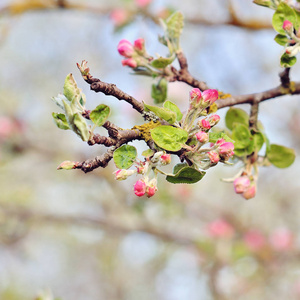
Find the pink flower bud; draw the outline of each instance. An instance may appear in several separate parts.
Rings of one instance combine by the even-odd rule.
[[[156,187],[152,186],[147,186],[146,192],[147,194],[148,199],[150,197],[151,197],[156,193],[157,189]]]
[[[205,90],[202,95],[203,101],[207,103],[208,102],[209,102],[209,106],[210,105],[215,102],[218,98],[219,97],[218,95],[218,91],[214,89],[208,89],[210,90]]]
[[[190,106],[196,108],[200,105],[200,101],[202,96],[200,89],[196,88],[194,88],[190,91],[189,95],[190,99]]]
[[[145,42],[143,38],[140,38],[134,41],[134,49],[138,51],[143,53],[145,50]]]
[[[220,158],[218,153],[215,151],[211,151],[207,153],[209,158],[211,162],[211,163],[215,164],[219,162]]]
[[[292,30],[293,30],[293,26],[291,22],[287,20],[286,19],[283,23],[283,24],[282,28],[286,31],[288,32]]]
[[[129,58],[122,60],[122,65],[124,66],[128,66],[132,68],[136,68],[138,65],[136,61],[132,58]]]
[[[211,127],[209,121],[206,120],[206,119],[202,119],[198,122],[198,126],[201,127],[199,128],[205,131],[208,131]]]
[[[208,232],[211,237],[215,237],[220,238],[218,237],[228,238],[232,237],[234,233],[234,229],[231,224],[230,224],[224,220],[220,219],[214,221],[207,226]]]
[[[152,1],[153,0],[135,0],[136,5],[140,7],[145,7],[149,5]]]
[[[134,187],[134,191],[135,195],[137,195],[139,197],[143,196],[146,192],[146,184],[143,180],[139,180],[135,183]]]
[[[293,236],[291,232],[288,229],[282,228],[277,230],[271,234],[270,238],[270,242],[272,246],[275,250],[281,251],[288,250],[290,249],[293,243]]]
[[[3,116],[1,117],[0,118],[0,139],[5,139],[13,135],[14,131],[15,131],[16,127],[12,119],[11,119],[7,117]]]
[[[233,149],[234,151],[234,147],[233,143],[229,142],[224,142],[226,143],[222,143],[219,147],[218,152],[219,150],[219,154],[223,159],[227,160],[230,157],[234,155]]]
[[[216,145],[220,145],[226,142],[225,139],[221,138],[216,141]]]
[[[249,231],[245,234],[243,239],[245,243],[252,251],[256,251],[259,250],[266,244],[266,240],[264,236],[261,232],[254,230],[250,230],[252,231]]]
[[[131,170],[121,169],[119,170],[118,170],[114,172],[115,176],[115,179],[118,180],[124,180],[128,178],[128,177],[132,175],[137,171],[135,170]]]
[[[209,140],[209,136],[206,132],[202,131],[198,131],[200,132],[196,133],[196,135],[195,135],[197,139],[200,143],[204,143],[203,144],[208,142]]]
[[[166,165],[171,163],[171,155],[169,154],[163,154],[162,156],[161,154],[160,160],[162,165]]]
[[[117,48],[120,55],[125,56],[123,57],[131,58],[134,53],[134,49],[132,44],[127,40],[126,39],[122,39],[119,43]]]
[[[110,18],[113,22],[115,26],[121,26],[125,24],[127,22],[128,18],[128,14],[126,10],[124,9],[116,9],[112,11],[110,15]]]
[[[233,183],[235,191],[238,194],[244,193],[250,186],[250,181],[248,177],[246,176],[243,176],[236,178]]]
[[[247,200],[255,197],[256,193],[256,184],[254,183],[253,182],[251,186],[250,184],[250,186],[247,190],[243,192],[242,196]]]
[[[215,114],[215,115],[210,116],[208,119],[209,122],[211,127],[215,126],[220,120],[220,116]]]

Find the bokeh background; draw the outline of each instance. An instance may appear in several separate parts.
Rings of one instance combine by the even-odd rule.
[[[260,168],[257,197],[246,201],[234,193],[232,184],[219,180],[234,176],[239,168],[220,165],[210,170],[202,181],[194,185],[173,185],[160,178],[158,193],[151,199],[140,199],[133,194],[134,178],[121,182],[115,181],[112,172],[116,170],[112,161],[107,169],[98,169],[86,175],[80,171],[57,171],[56,167],[64,160],[82,161],[104,152],[102,146],[87,146],[73,132],[59,130],[53,122],[51,113],[60,111],[50,98],[62,92],[65,76],[71,72],[87,97],[87,108],[92,109],[102,102],[112,107],[111,121],[123,128],[129,128],[144,121],[127,103],[90,91],[76,67],[76,63],[87,59],[93,76],[112,83],[136,98],[151,104],[151,79],[130,75],[130,68],[122,67],[117,48],[118,40],[144,37],[148,53],[166,55],[166,49],[156,41],[162,30],[149,16],[167,15],[168,10],[179,10],[185,15],[186,23],[182,36],[182,47],[188,59],[190,71],[196,78],[206,81],[210,86],[235,95],[262,91],[279,85],[279,59],[282,48],[273,41],[275,34],[270,25],[273,11],[254,5],[250,0],[196,0],[176,1],[154,0],[146,6],[140,1],[71,0],[67,1],[41,0],[1,0],[0,9],[0,300],[33,300],[42,291],[48,291],[45,300],[52,300],[52,296],[65,300],[94,300],[98,299],[121,300],[158,300],[300,299],[300,250],[299,159],[288,169]],[[259,116],[272,143],[281,144],[294,148],[299,155],[300,125],[299,95],[283,97],[261,103]],[[190,88],[182,83],[171,83],[169,87],[169,98],[185,111]],[[291,71],[292,81],[300,78],[300,68],[297,64]],[[134,144],[141,150],[146,148],[141,141]],[[223,118],[227,109],[218,112]],[[249,111],[248,104],[243,109]]]

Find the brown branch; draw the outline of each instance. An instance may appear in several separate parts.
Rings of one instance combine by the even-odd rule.
[[[96,93],[101,92],[106,95],[113,96],[119,100],[123,100],[127,102],[132,105],[132,107],[140,113],[142,114],[144,111],[144,107],[142,103],[137,100],[132,96],[126,93],[121,90],[114,84],[103,82],[99,79],[97,78],[93,78],[93,76],[92,75],[88,73],[87,75],[83,75],[83,79],[89,84],[90,84],[90,89],[96,92]]]
[[[284,88],[289,88],[290,84],[290,78],[289,76],[290,72],[290,68],[286,68],[278,75],[280,76],[281,84]]]
[[[240,104],[247,104],[245,103],[251,104],[257,102],[261,102],[272,99],[277,97],[284,96],[289,94],[293,95],[296,94],[300,94],[300,82],[295,82],[293,88],[288,90],[286,89],[281,85],[275,88],[267,90],[263,92],[261,92],[250,94],[234,96],[223,99],[220,99],[216,101],[216,103],[219,109],[226,107],[234,106]]]

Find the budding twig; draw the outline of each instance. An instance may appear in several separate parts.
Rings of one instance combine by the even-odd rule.
[[[100,92],[105,93],[103,94],[113,96],[119,100],[123,100],[127,102],[132,105],[132,107],[140,113],[142,114],[144,111],[144,107],[142,103],[137,100],[132,96],[126,93],[121,90],[114,84],[103,82],[99,79],[95,78],[90,74],[86,74],[88,75],[83,76],[83,78],[86,82],[90,84],[90,88],[97,93]]]

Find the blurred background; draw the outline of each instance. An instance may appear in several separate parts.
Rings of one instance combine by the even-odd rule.
[[[40,299],[85,300],[107,299],[112,300],[209,300],[242,299],[300,299],[300,250],[299,159],[288,169],[260,168],[257,197],[248,201],[235,194],[232,184],[219,180],[234,176],[239,168],[220,165],[209,170],[204,179],[194,185],[173,185],[160,178],[158,193],[151,199],[140,199],[133,194],[134,178],[121,182],[115,181],[112,174],[116,169],[112,161],[108,167],[85,174],[79,170],[57,171],[57,167],[63,160],[82,161],[103,153],[104,149],[98,145],[91,147],[81,141],[73,132],[60,130],[54,124],[51,113],[60,111],[50,98],[62,92],[65,76],[71,72],[87,97],[87,108],[92,109],[102,102],[112,108],[111,121],[122,128],[129,128],[144,121],[126,102],[89,91],[75,64],[87,59],[93,76],[117,85],[121,89],[137,98],[151,104],[151,79],[131,75],[129,68],[123,67],[116,47],[121,39],[133,41],[141,36],[145,39],[147,51],[152,54],[166,55],[166,50],[156,39],[163,31],[154,21],[157,16],[165,17],[172,11],[180,10],[184,14],[186,22],[181,41],[192,74],[212,87],[234,95],[263,91],[279,84],[279,58],[283,48],[274,42],[275,31],[270,26],[273,11],[255,5],[249,0],[119,1],[89,0],[1,0],[0,7],[0,274],[0,300],[31,300],[44,292]],[[262,102],[259,117],[271,142],[294,148],[299,155],[300,143],[300,122],[299,95]],[[182,83],[171,83],[168,98],[185,111],[190,87]],[[300,76],[300,67],[297,63],[291,72],[291,79],[297,81]],[[135,144],[139,150],[146,149],[142,141]],[[227,109],[218,111],[223,118]],[[249,111],[248,104],[243,109]]]

